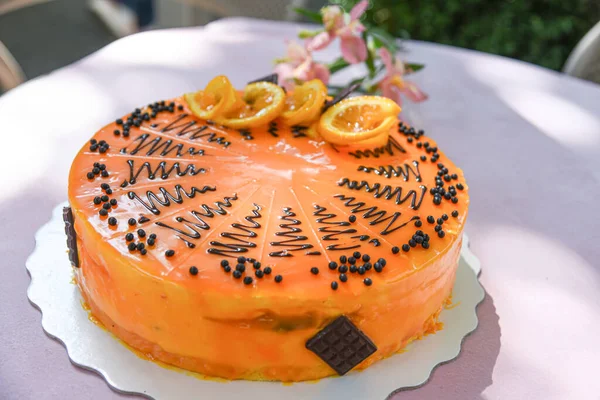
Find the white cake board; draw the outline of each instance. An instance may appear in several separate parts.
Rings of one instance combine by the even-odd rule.
[[[453,302],[456,306],[441,313],[440,319],[444,324],[444,329],[409,345],[406,351],[379,362],[362,372],[352,372],[343,377],[327,378],[316,382],[285,385],[280,383],[240,381],[223,382],[199,379],[173,369],[167,369],[137,356],[106,331],[97,326],[88,319],[88,313],[82,308],[82,299],[77,286],[72,283],[72,269],[68,260],[62,210],[66,203],[54,208],[52,219],[36,233],[36,249],[25,263],[32,279],[27,293],[30,301],[42,311],[42,327],[46,333],[64,344],[74,365],[100,373],[112,388],[120,392],[142,394],[157,400],[172,399],[180,400],[217,399],[221,400],[236,399],[284,400],[385,399],[398,389],[419,386],[427,381],[433,369],[438,365],[456,358],[460,352],[463,339],[476,328],[478,323],[476,307],[484,299],[484,291],[477,278],[480,271],[480,261],[469,251],[467,239],[465,235],[453,295]]]

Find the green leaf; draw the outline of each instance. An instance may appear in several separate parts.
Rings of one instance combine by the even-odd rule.
[[[340,57],[328,65],[328,68],[331,74],[333,74],[349,66],[350,64],[345,60],[341,57]]]
[[[311,38],[312,38],[324,31],[322,30],[311,31],[307,30],[301,30],[298,34],[298,38],[302,39]]]
[[[424,64],[414,63],[405,63],[405,66],[406,68],[412,70],[409,72],[413,73],[418,71],[424,68],[425,66]]]
[[[374,57],[374,54],[372,50],[367,49],[367,57],[365,61],[367,67],[369,72],[369,78],[372,79],[375,77],[376,73]],[[368,42],[368,35],[365,31],[363,34],[363,40],[365,40],[365,42]]]
[[[294,8],[293,10],[297,13],[305,17],[314,22],[321,24],[323,23],[321,14],[318,12],[302,8]]]
[[[372,37],[378,48],[383,47],[387,48],[392,54],[396,52],[398,48],[395,37],[390,34],[386,31],[380,28],[376,27],[371,27],[367,29],[366,33]]]

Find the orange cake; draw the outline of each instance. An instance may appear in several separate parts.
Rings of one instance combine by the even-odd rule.
[[[387,99],[371,96],[329,99],[316,81],[287,94],[274,83],[262,81],[248,85],[242,94],[221,77],[199,92],[142,107],[99,130],[77,155],[71,167],[68,193],[70,208],[64,209],[71,259],[79,288],[94,317],[124,342],[153,359],[207,375],[229,379],[294,381],[311,380],[361,369],[404,348],[413,339],[442,328],[436,319],[452,292],[469,200],[463,174],[424,132],[398,121],[399,107]]]

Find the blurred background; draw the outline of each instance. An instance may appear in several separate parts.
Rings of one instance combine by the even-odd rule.
[[[187,26],[200,26],[220,18],[239,16],[288,21],[305,21],[292,9],[299,6],[317,11],[325,4],[324,0],[44,0],[0,0],[0,94],[23,82],[73,62],[119,38],[142,30]],[[600,0],[372,0],[366,18],[372,24],[378,25],[399,38],[429,41],[483,51],[518,59],[600,83]],[[330,3],[349,9],[359,0],[332,0]]]

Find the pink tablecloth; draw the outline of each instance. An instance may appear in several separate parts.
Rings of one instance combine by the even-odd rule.
[[[460,358],[435,370],[429,382],[419,389],[400,392],[393,399],[600,399],[600,381],[597,368],[600,351],[600,238],[598,203],[600,196],[600,87],[521,62],[429,43],[407,42],[407,59],[428,64],[425,70],[414,77],[430,95],[429,102],[407,106],[405,117],[437,139],[442,149],[463,168],[471,188],[472,204],[468,228],[473,250],[483,262],[482,282],[489,294],[478,310],[480,327],[465,340]],[[124,397],[110,390],[100,377],[71,365],[63,346],[43,334],[39,312],[29,304],[25,293],[29,282],[24,263],[34,246],[34,232],[49,219],[52,207],[66,199],[67,172],[74,155],[87,138],[103,124],[141,104],[199,88],[213,75],[227,73],[237,85],[270,72],[272,59],[284,53],[283,37],[292,37],[298,25],[229,18],[203,28],[150,32],[123,39],[75,64],[28,83],[0,98],[1,171],[0,212],[0,399],[115,399]],[[335,53],[324,53],[325,59],[334,57]]]

